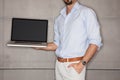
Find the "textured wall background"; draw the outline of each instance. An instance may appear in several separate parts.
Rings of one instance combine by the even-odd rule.
[[[11,26],[11,21],[12,17],[28,18],[43,19],[48,19],[49,21],[48,42],[54,41],[53,40],[53,26],[55,17],[59,15],[59,11],[64,7],[64,4],[62,0],[0,0],[0,80],[55,80],[54,75],[54,69],[55,57],[54,52],[50,51],[48,52],[44,51],[40,51],[34,50],[30,48],[9,47],[6,46],[6,43],[10,40]],[[120,44],[120,16],[120,8],[119,3],[120,5],[120,0],[79,0],[82,4],[86,5],[94,9],[98,16],[101,26],[101,31],[103,39],[104,46],[102,48],[94,57],[88,65],[86,79],[89,80],[119,80],[120,78],[119,73],[120,75],[120,48],[119,50]]]

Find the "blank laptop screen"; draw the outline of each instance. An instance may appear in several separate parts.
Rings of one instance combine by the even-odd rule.
[[[33,42],[31,41],[42,42],[47,42],[47,34],[48,24],[48,20],[44,20],[30,19],[25,19],[17,18],[13,18],[12,21],[12,30],[11,37],[11,41],[29,41]]]

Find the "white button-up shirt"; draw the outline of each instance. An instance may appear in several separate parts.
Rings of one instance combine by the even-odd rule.
[[[79,57],[84,56],[85,53],[89,45],[90,44],[94,44],[98,46],[99,48],[102,44],[101,41],[100,30],[100,26],[96,17],[96,15],[94,11],[93,10],[82,5],[77,2],[76,2],[70,13],[67,16],[66,13],[66,7],[62,9],[60,14],[56,20],[55,21],[54,30],[55,34],[54,39],[54,43],[59,47],[56,50],[56,54],[58,57],[67,58]]]

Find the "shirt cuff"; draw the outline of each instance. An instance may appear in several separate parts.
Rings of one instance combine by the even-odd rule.
[[[54,41],[54,45],[55,43],[58,47],[59,44],[58,43]]]
[[[88,43],[91,44],[95,44],[97,47],[98,45],[98,47],[97,51],[101,50],[99,49],[104,45],[100,42],[95,41],[97,40],[92,40]]]

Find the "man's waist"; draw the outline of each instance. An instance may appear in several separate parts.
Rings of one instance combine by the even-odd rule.
[[[79,61],[83,59],[83,57],[77,57],[69,58],[65,58],[57,57],[57,60],[60,62],[70,62]]]

